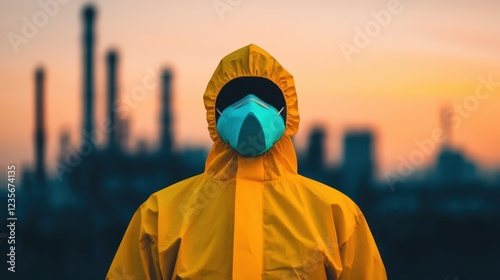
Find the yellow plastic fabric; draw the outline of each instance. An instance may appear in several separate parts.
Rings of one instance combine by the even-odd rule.
[[[299,118],[297,100],[293,78],[269,53],[254,45],[250,45],[233,52],[222,59],[211,79],[204,95],[204,101],[207,111],[208,129],[214,144],[207,159],[204,173],[184,180],[155,193],[135,212],[108,272],[106,279],[314,279],[387,279],[384,266],[366,221],[359,209],[348,197],[330,187],[297,174],[297,161],[291,137],[298,131]],[[286,130],[284,135],[266,154],[253,158],[242,157],[220,140],[215,127],[215,99],[222,86],[232,79],[243,76],[254,76],[265,77],[276,83],[284,93],[287,109]]]

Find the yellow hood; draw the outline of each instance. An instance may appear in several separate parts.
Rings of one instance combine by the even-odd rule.
[[[257,178],[263,180],[273,180],[286,175],[287,172],[297,174],[297,159],[291,138],[298,130],[300,120],[298,110],[298,104],[293,77],[277,60],[264,50],[254,44],[250,44],[227,55],[220,62],[209,82],[203,97],[205,106],[209,132],[214,144],[206,162],[205,172],[216,179],[233,180],[237,169],[239,155],[220,139],[216,128],[215,105],[217,97],[223,86],[235,78],[246,77],[259,77],[268,79],[277,85],[283,93],[286,105],[286,126],[284,135],[269,151],[260,156],[263,166],[274,167],[263,170],[262,176]]]

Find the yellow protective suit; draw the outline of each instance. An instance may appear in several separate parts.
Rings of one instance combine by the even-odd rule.
[[[255,45],[249,45],[230,54],[221,60],[206,89],[204,101],[207,112],[208,128],[214,143],[207,159],[204,173],[174,184],[155,193],[135,212],[108,272],[107,279],[316,279],[386,279],[386,272],[375,243],[363,214],[350,199],[335,189],[297,174],[296,155],[291,138],[298,130],[299,118],[297,100],[293,77],[267,52]],[[215,120],[215,100],[222,86],[232,79],[244,76],[257,76],[269,79],[279,86],[285,97],[287,111],[285,132],[281,139],[267,152],[258,157],[248,158],[241,156],[222,141],[218,136]]]

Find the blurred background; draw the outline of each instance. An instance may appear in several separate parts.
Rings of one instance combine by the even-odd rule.
[[[0,184],[1,200],[0,219],[7,224],[7,165],[16,166],[16,274],[7,271],[7,227],[0,228],[1,271],[2,279],[103,279],[133,212],[151,193],[203,171],[206,156],[211,146],[202,98],[205,87],[222,56],[253,42],[271,53],[295,77],[301,120],[299,133],[294,137],[300,173],[330,185],[351,197],[365,213],[391,279],[496,279],[500,273],[500,63],[499,2],[491,0],[467,1],[356,0],[308,1],[263,0],[115,1],[41,0],[37,1],[0,1],[0,79],[1,91]]]

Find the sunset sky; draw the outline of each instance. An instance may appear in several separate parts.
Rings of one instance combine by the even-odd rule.
[[[106,102],[105,56],[110,47],[119,51],[119,94],[122,98],[131,94],[133,88],[141,84],[149,69],[156,71],[169,67],[173,70],[173,90],[175,147],[198,146],[210,147],[202,96],[207,83],[221,58],[227,54],[250,43],[256,44],[268,51],[294,76],[298,95],[301,124],[296,140],[298,147],[302,148],[312,125],[320,124],[328,131],[327,147],[330,163],[341,159],[341,138],[348,128],[372,128],[376,133],[376,147],[380,173],[396,169],[402,158],[406,158],[418,148],[415,141],[431,138],[434,130],[440,127],[439,111],[443,104],[457,107],[452,138],[453,145],[462,149],[472,160],[490,168],[500,166],[500,2],[492,0],[467,1],[463,0],[430,1],[426,0],[317,0],[313,1],[255,0],[150,0],[146,1],[93,1],[97,8],[96,33],[96,124],[104,119]],[[32,17],[45,10],[37,1],[8,1],[0,1],[0,71],[1,99],[0,122],[1,126],[0,153],[1,175],[5,173],[7,163],[28,164],[33,163],[34,103],[34,71],[39,64],[46,68],[46,122],[48,150],[47,164],[50,171],[56,157],[61,130],[66,127],[70,129],[72,143],[77,144],[81,127],[82,93],[81,7],[89,1],[65,0],[65,4],[48,0],[40,3],[57,3],[46,24],[41,24],[33,36],[17,46],[11,42],[13,33],[22,36],[25,23],[40,22],[44,17]],[[153,149],[158,139],[160,88],[158,84],[132,111],[130,148],[134,148],[138,139],[145,139]],[[348,45],[357,51],[347,56],[345,50]],[[433,161],[435,155],[430,155],[426,160]]]

